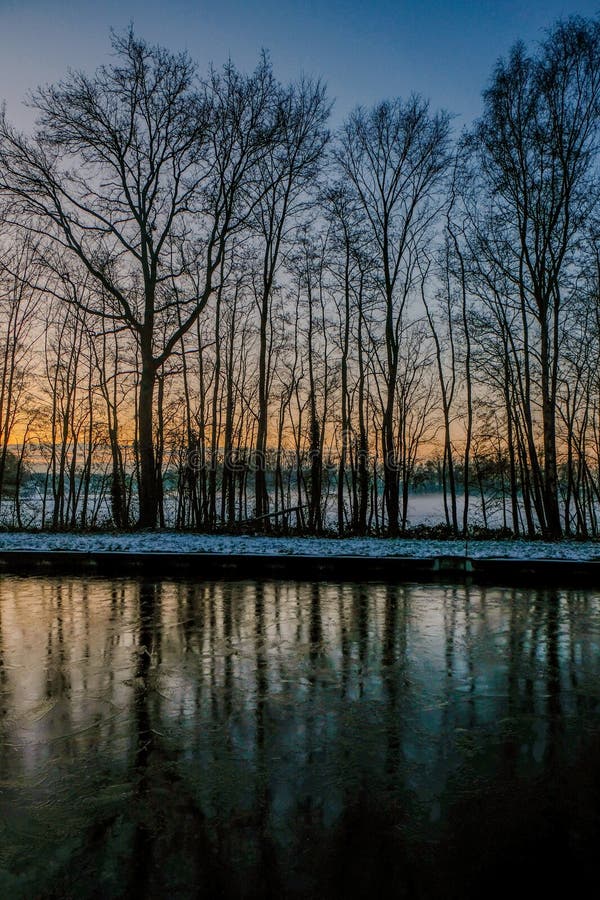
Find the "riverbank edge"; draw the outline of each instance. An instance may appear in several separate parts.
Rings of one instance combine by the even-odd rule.
[[[517,584],[553,587],[600,587],[600,560],[560,559],[476,558],[463,555],[437,555],[429,557],[284,555],[242,553],[105,551],[37,550],[0,550],[0,573],[43,575],[93,575],[101,577],[171,577],[213,579],[284,579],[304,581],[380,581],[396,583],[427,582],[493,584]]]

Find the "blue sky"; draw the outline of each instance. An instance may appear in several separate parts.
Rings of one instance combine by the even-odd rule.
[[[253,68],[262,47],[268,49],[280,79],[296,78],[301,72],[322,76],[335,103],[334,123],[339,121],[358,103],[369,105],[385,97],[405,96],[414,90],[429,98],[434,108],[443,107],[457,115],[457,125],[468,124],[480,110],[480,95],[496,59],[520,37],[528,42],[538,40],[555,19],[577,13],[587,16],[599,14],[600,0],[585,2],[506,0],[410,2],[406,0],[240,0],[170,0],[0,0],[0,98],[6,99],[10,119],[26,128],[32,116],[20,104],[28,89],[60,78],[68,67],[90,69],[109,59],[109,29],[124,30],[132,20],[138,35],[176,50],[186,48],[204,70],[209,62],[220,65],[229,55],[240,68]]]

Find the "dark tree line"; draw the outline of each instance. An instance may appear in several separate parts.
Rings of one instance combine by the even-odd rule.
[[[459,138],[452,134],[450,117],[415,95],[357,109],[335,133],[328,129],[330,104],[319,80],[280,84],[266,55],[249,76],[230,64],[201,78],[189,57],[148,45],[130,32],[113,40],[116,61],[88,76],[77,72],[29,97],[38,115],[32,135],[20,134],[3,115],[0,121],[0,490],[10,467],[12,515],[19,526],[34,521],[23,476],[33,468],[40,524],[59,528],[113,523],[116,527],[169,525],[210,530],[247,524],[259,530],[293,527],[316,534],[331,526],[341,534],[400,533],[409,525],[409,499],[419,483],[436,484],[443,493],[446,526],[458,535],[475,521],[498,522],[518,534],[597,534],[600,491],[598,139],[600,134],[600,22],[575,18],[557,24],[537,48],[517,45],[492,73],[479,120]]]

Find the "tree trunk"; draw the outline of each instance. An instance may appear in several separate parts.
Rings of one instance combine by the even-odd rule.
[[[138,399],[138,452],[140,472],[139,489],[139,518],[138,523],[140,528],[155,528],[157,519],[158,501],[153,437],[153,403],[155,379],[156,375],[154,362],[149,354],[142,351],[142,368]]]
[[[260,315],[259,377],[258,410],[257,432],[255,462],[255,495],[256,517],[267,516],[269,509],[269,497],[267,488],[266,473],[267,440],[268,424],[268,374],[267,370],[268,340],[267,334],[268,324],[268,293],[266,288],[263,293]],[[268,517],[261,520],[261,528],[269,531],[270,525]]]
[[[543,444],[544,448],[544,479],[543,494],[546,525],[546,536],[550,538],[561,538],[562,530],[558,492],[558,483],[556,449],[556,438],[555,401],[554,390],[551,389],[549,339],[547,323],[542,321],[541,336],[542,395]]]

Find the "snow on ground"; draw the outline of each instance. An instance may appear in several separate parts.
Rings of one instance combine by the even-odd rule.
[[[447,555],[466,555],[472,558],[548,559],[600,560],[600,541],[577,542],[573,541],[548,542],[516,540],[497,541],[491,540],[469,541],[467,546],[464,540],[383,539],[375,538],[319,538],[207,535],[159,531],[132,534],[116,533],[88,534],[58,533],[0,533],[0,552],[21,550],[47,552],[52,551],[152,553],[191,553],[314,556],[324,557],[347,556],[432,558]]]

